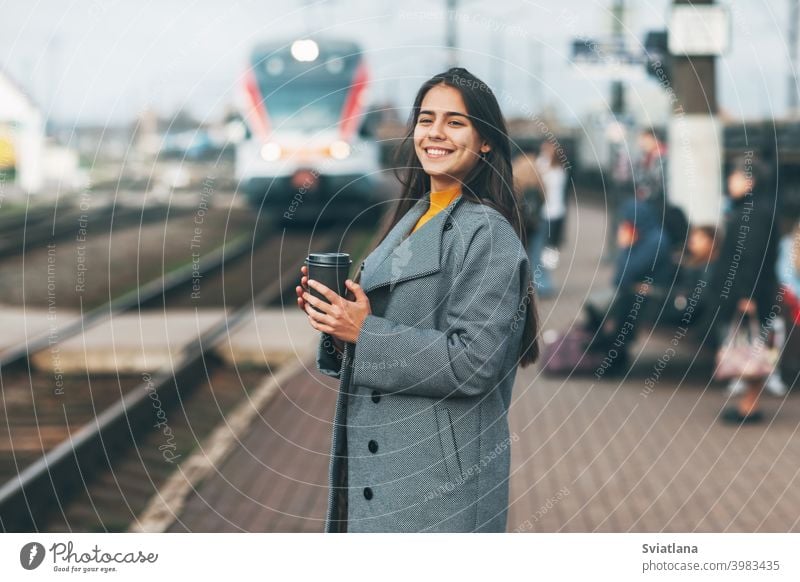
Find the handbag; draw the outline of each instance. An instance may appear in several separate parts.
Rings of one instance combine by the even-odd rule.
[[[716,356],[716,367],[714,373],[714,380],[727,381],[734,379],[753,380],[764,379],[773,372],[780,356],[779,347],[766,345],[766,338],[760,335],[756,318],[749,317],[749,331],[739,326],[732,326],[728,336]]]

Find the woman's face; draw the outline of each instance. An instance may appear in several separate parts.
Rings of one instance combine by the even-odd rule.
[[[489,151],[490,147],[480,136],[467,115],[467,110],[459,91],[453,87],[439,84],[430,89],[423,99],[414,132],[414,142],[415,150],[424,170],[431,178],[431,190],[436,191],[460,184],[467,175],[479,162],[481,153]]]

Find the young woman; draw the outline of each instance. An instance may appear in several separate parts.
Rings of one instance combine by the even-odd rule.
[[[399,165],[403,190],[384,238],[362,265],[360,283],[346,282],[353,301],[342,297],[302,274],[297,304],[307,312],[310,324],[322,333],[317,365],[322,372],[341,379],[334,423],[326,531],[375,532],[503,532],[506,526],[511,441],[506,417],[517,367],[533,363],[538,356],[537,325],[529,264],[524,246],[521,210],[513,189],[509,139],[496,97],[486,85],[463,68],[453,68],[428,80],[421,87],[414,102],[404,143],[405,158]],[[317,289],[330,303],[312,297],[305,286]]]

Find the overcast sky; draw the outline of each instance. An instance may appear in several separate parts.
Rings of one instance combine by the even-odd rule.
[[[0,13],[0,67],[9,73],[53,119],[63,123],[115,123],[129,121],[148,104],[165,114],[183,107],[199,118],[216,118],[235,98],[248,50],[258,41],[290,38],[318,32],[361,42],[371,67],[373,101],[391,97],[399,106],[408,106],[421,81],[445,67],[443,0],[373,0],[277,1],[261,0],[5,0]],[[536,112],[547,104],[567,123],[575,123],[589,111],[606,108],[608,80],[584,75],[569,63],[570,42],[575,36],[596,37],[609,34],[612,19],[608,9],[613,0],[522,1],[518,0],[462,0],[458,23],[461,64],[513,98],[504,107],[507,116],[518,112],[524,102]],[[733,23],[732,48],[718,64],[720,106],[734,117],[756,118],[785,115],[788,80],[787,19],[789,0],[737,0],[733,7]],[[630,45],[640,42],[647,30],[666,28],[669,0],[628,0],[629,9],[625,21]],[[628,99],[634,109],[648,109],[654,117],[664,110],[662,92],[653,80],[632,81]]]

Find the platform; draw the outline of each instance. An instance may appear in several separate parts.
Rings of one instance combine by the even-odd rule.
[[[27,344],[32,339],[38,337],[42,334],[46,334],[56,343],[59,338],[59,330],[77,320],[78,316],[77,312],[36,308],[30,308],[3,306],[0,310],[0,328],[3,332],[0,336],[0,352],[17,347],[22,344]]]
[[[790,393],[785,399],[764,397],[763,406],[770,420],[764,425],[736,428],[720,424],[716,416],[728,400],[723,386],[706,382],[708,363],[697,358],[697,348],[684,344],[651,393],[642,389],[664,347],[665,338],[643,335],[632,354],[636,359],[631,373],[624,379],[597,381],[585,378],[548,378],[540,375],[536,366],[518,371],[510,415],[510,430],[518,438],[513,445],[508,531],[537,532],[800,532],[800,447],[795,446],[800,425],[800,396]],[[327,467],[337,381],[316,373],[310,358],[292,380],[281,383],[280,390],[240,438],[238,446],[215,467],[215,473],[194,487],[169,531],[223,532],[250,531],[312,532],[322,530],[327,496]],[[591,291],[609,284],[609,268],[598,260],[603,250],[595,242],[605,240],[603,215],[595,208],[573,206],[568,222],[568,240],[556,278],[564,283],[561,295],[540,305],[543,329],[563,329],[580,317],[580,306]]]
[[[88,330],[84,335],[54,342],[50,347],[31,356],[31,363],[39,370],[57,371],[64,374],[92,373],[97,374],[126,373],[141,373],[172,365],[183,346],[192,341],[197,334],[207,330],[226,315],[223,310],[186,310],[129,312],[118,315]],[[253,321],[231,331],[229,338],[218,347],[218,354],[228,363],[243,366],[266,368],[275,365],[281,365],[299,353],[308,354],[316,340],[317,335],[307,322],[307,316],[296,309],[287,311],[279,310],[259,310]],[[0,311],[0,323],[5,322],[10,338],[23,342],[25,328],[47,330],[47,311],[29,312],[24,316]],[[62,316],[66,318],[78,317],[75,313]]]

